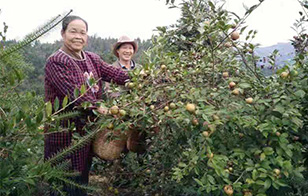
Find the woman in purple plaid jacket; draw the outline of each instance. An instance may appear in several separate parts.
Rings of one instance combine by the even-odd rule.
[[[87,34],[88,30],[88,25],[85,20],[77,16],[68,16],[63,20],[61,34],[63,39],[63,43],[62,47],[48,58],[45,67],[45,102],[50,101],[53,103],[56,98],[62,100],[67,95],[72,101],[74,98],[74,88],[80,88],[83,84],[87,84],[89,77],[94,77],[98,84],[93,87],[74,103],[75,107],[86,101],[94,104],[102,99],[102,81],[112,81],[123,86],[129,78],[127,73],[119,68],[106,64],[98,55],[84,50],[83,49],[87,43],[88,38]],[[89,175],[89,171],[92,161],[92,153],[91,144],[87,144],[66,157],[72,170],[80,173],[80,175],[73,179],[76,183],[88,184]],[[66,147],[70,146],[72,139],[72,131],[66,131],[47,133],[48,129],[46,126],[45,131],[45,160],[47,160]],[[79,117],[71,120],[76,125],[76,131],[81,135],[85,134],[83,128],[86,122],[86,118]],[[66,186],[64,184],[64,190],[67,194],[76,196],[81,195],[87,195],[85,192],[77,188]],[[101,113],[107,112],[98,107],[97,111]]]

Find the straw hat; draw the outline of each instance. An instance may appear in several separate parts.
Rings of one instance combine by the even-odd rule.
[[[117,50],[120,46],[121,44],[128,43],[133,45],[134,49],[134,53],[136,53],[138,49],[138,46],[136,41],[131,39],[127,36],[123,35],[125,36],[121,36],[118,40],[114,45],[113,50],[113,52],[115,56],[119,57],[117,51]]]

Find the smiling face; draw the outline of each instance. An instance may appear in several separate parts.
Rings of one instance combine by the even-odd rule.
[[[64,47],[70,51],[77,53],[80,53],[84,47],[87,43],[88,36],[87,35],[87,27],[85,23],[81,20],[77,19],[72,21],[68,24],[68,25],[66,30],[61,32],[64,44]]]
[[[128,43],[123,43],[125,44],[121,44],[119,48],[117,50],[118,56],[120,61],[130,61],[132,58],[134,54],[134,48],[132,44]]]

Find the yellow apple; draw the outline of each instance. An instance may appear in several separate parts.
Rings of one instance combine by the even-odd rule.
[[[208,137],[209,136],[209,132],[207,131],[203,131],[202,134],[204,137]]]
[[[119,111],[120,116],[125,116],[126,115],[126,111],[122,109],[120,110]]]
[[[290,74],[287,72],[283,72],[279,75],[283,78],[285,78]]]
[[[229,77],[229,73],[227,72],[223,72],[223,74],[222,74],[224,78],[225,78]]]
[[[191,113],[195,113],[196,109],[196,106],[193,104],[192,103],[188,103],[186,106],[186,110],[190,112]]]
[[[253,103],[253,98],[250,97],[245,99],[246,103],[251,104]]]
[[[233,195],[233,189],[231,185],[227,185],[225,186],[224,187],[224,192],[229,196]]]
[[[240,93],[239,89],[234,89],[232,92],[232,94],[237,95],[241,94]]]
[[[114,115],[118,114],[119,110],[118,106],[114,105],[116,106],[112,106],[110,109],[110,113],[113,115]]]
[[[170,103],[170,107],[171,109],[175,109],[176,107],[175,103]]]

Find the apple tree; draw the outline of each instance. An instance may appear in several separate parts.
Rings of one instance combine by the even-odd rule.
[[[263,1],[247,9],[245,14],[241,17],[225,10],[220,2],[192,0],[194,1],[183,1],[180,5],[182,16],[174,26],[157,28],[159,34],[152,37],[153,47],[146,52],[148,59],[143,68],[131,72],[131,81],[127,85],[127,93],[122,94],[118,99],[110,100],[104,104],[108,107],[115,105],[126,112],[126,116],[110,115],[103,118],[99,123],[112,123],[114,130],[122,130],[124,134],[130,130],[135,130],[147,134],[143,142],[147,150],[142,153],[128,153],[123,156],[122,163],[124,167],[112,176],[113,186],[131,188],[131,193],[153,193],[167,195],[196,195],[201,194],[224,195],[267,195],[271,192],[288,186],[289,179],[303,179],[303,145],[298,140],[297,132],[304,126],[301,101],[307,93],[301,88],[302,68],[289,64],[270,77],[265,77],[256,66],[257,57],[254,52],[255,46],[251,41],[257,35],[255,30],[246,31],[245,19],[256,9],[262,5]],[[112,91],[118,91],[117,86],[113,86]],[[240,39],[245,33],[245,37]]]

